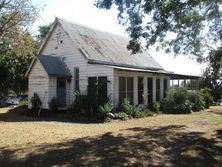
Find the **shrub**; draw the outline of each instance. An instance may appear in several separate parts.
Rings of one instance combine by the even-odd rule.
[[[204,106],[205,108],[209,108],[210,106],[211,105],[212,105],[213,98],[211,94],[211,89],[207,88],[204,88],[200,90],[201,94],[202,94],[203,100],[205,104]]]
[[[106,103],[104,104],[100,106],[99,105],[99,110],[102,115],[102,118],[105,119],[107,118],[109,113],[111,112],[113,108],[111,104],[110,103]]]
[[[18,107],[24,106],[28,106],[29,104],[30,103],[26,100],[21,101],[18,105]]]
[[[111,112],[113,108],[111,104],[110,103],[106,103],[100,106],[99,107],[99,111],[104,114],[110,113]]]
[[[127,120],[129,118],[127,114],[124,112],[118,112],[120,113],[116,113],[114,114],[117,119],[123,120]]]
[[[80,92],[76,92],[75,95],[75,100],[72,107],[74,111],[74,112],[78,112],[82,114],[86,114],[88,111],[88,98],[87,94],[83,94]]]
[[[119,113],[125,113],[124,117],[125,116],[127,115],[127,118],[141,118],[149,116],[151,116],[154,114],[152,113],[147,109],[144,110],[136,107],[130,104],[129,100],[126,98],[125,98],[122,103],[120,107],[120,110],[123,111]]]
[[[182,88],[177,88],[175,89],[170,89],[166,92],[167,96],[166,97],[163,101],[163,108],[164,112],[169,113],[178,113],[176,114],[185,113],[190,113],[191,111],[191,104],[189,100],[187,100],[187,94],[188,94],[186,90]]]
[[[152,106],[153,111],[158,112],[160,111],[160,102],[156,102],[154,103],[153,104],[153,108]]]
[[[145,109],[147,110],[143,110],[142,112],[145,118],[146,117],[153,116],[154,115],[153,112],[149,111],[151,110]]]
[[[39,109],[42,103],[37,93],[34,93],[33,97],[31,99],[32,109],[35,110]]]
[[[149,116],[153,116],[153,113],[147,109],[145,110],[136,110],[134,113],[133,118],[144,118]]]
[[[192,111],[199,111],[203,109],[204,109],[205,104],[202,96],[200,92],[198,91],[190,91],[192,92],[188,92],[188,99],[191,103],[192,109]]]
[[[133,107],[130,103],[130,101],[126,98],[125,97],[120,107],[120,110],[131,115],[131,113],[130,113]]]
[[[85,115],[91,116],[95,116],[98,111],[99,106],[97,102],[97,99],[93,96],[89,95],[86,93],[76,92],[75,94],[75,98],[74,102],[72,106],[74,112],[78,112]]]
[[[58,102],[56,97],[53,97],[49,103],[49,105],[50,111],[56,112],[57,110],[58,112]]]
[[[133,114],[133,118],[143,118],[144,116],[145,115],[141,112],[143,111],[135,110],[135,112]]]

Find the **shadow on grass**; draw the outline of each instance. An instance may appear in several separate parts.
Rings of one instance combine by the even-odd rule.
[[[83,116],[79,114],[76,113],[76,114],[71,111],[67,111],[67,110],[64,111],[52,112],[48,110],[42,110],[40,116],[36,116],[38,115],[38,111],[32,112],[34,111],[29,110],[27,106],[22,106],[24,107],[18,107],[10,109],[6,112],[4,113],[0,113],[0,123],[1,121],[6,122],[20,122],[39,121],[56,121],[60,122],[79,123],[99,123],[102,121],[97,119],[96,118]]]
[[[216,134],[217,138],[222,139],[222,129],[220,129],[216,131]]]
[[[115,135],[110,132],[100,136],[80,138],[72,141],[66,141],[56,144],[47,144],[34,146],[30,146],[14,149],[2,148],[0,156],[0,166],[77,166],[144,166],[190,166],[197,167],[221,166],[222,164],[220,161],[214,158],[222,155],[222,148],[217,145],[216,141],[202,137],[203,133],[193,132],[192,133],[183,131],[184,126],[163,126],[165,127],[151,128],[140,128],[140,127],[122,130],[123,133]]]

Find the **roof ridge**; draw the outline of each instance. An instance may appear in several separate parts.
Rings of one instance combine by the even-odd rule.
[[[86,28],[96,31],[102,32],[105,33],[109,33],[109,34],[117,36],[128,40],[130,39],[126,37],[119,34],[114,33],[112,32],[106,31],[99,29],[89,26],[79,23],[65,19],[63,19],[56,17],[56,18],[58,21],[59,23],[59,20],[63,21],[67,23],[80,26]]]

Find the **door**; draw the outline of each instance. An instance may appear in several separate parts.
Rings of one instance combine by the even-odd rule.
[[[65,107],[66,105],[66,79],[64,78],[57,78],[57,93],[58,107]]]

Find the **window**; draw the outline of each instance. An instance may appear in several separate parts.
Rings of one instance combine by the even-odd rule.
[[[122,102],[124,98],[128,98],[129,99],[132,104],[133,102],[133,95],[134,97],[133,90],[133,86],[134,88],[133,81],[133,77],[119,77],[119,100],[120,104]]]
[[[97,97],[97,77],[89,77],[88,80],[88,93],[90,96],[94,96]]]
[[[74,69],[74,89],[75,93],[77,91],[79,91],[79,69],[80,68],[76,67]]]
[[[107,90],[107,77],[88,77],[88,92],[89,96],[91,96],[95,97],[99,105],[101,105],[108,101]]]
[[[156,101],[160,101],[160,79],[156,79]]]
[[[166,97],[167,85],[167,79],[164,79],[164,97]]]
[[[153,103],[153,78],[147,78],[147,84],[148,98],[148,103],[151,104]]]
[[[98,77],[98,104],[101,105],[108,101],[107,90],[107,77]]]
[[[119,102],[121,103],[122,102],[125,97],[126,99],[126,77],[119,77]]]
[[[133,89],[134,85],[133,84],[133,77],[127,77],[127,96],[126,96],[129,100],[131,103],[132,105],[133,103],[133,95],[134,97]]]
[[[143,77],[138,77],[138,104],[143,104],[144,102],[143,94],[144,90],[144,81]]]

